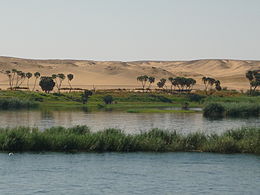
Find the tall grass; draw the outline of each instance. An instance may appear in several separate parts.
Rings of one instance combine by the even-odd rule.
[[[193,133],[186,135],[180,134],[176,132],[170,132],[157,129],[152,129],[151,131],[133,135],[126,134],[117,129],[108,129],[98,132],[91,132],[87,126],[77,126],[72,128],[54,127],[41,132],[36,128],[29,128],[23,127],[8,129],[10,128],[0,129],[0,151],[11,151],[15,152],[32,151],[49,151],[72,152],[84,151],[85,152],[135,152],[139,151],[146,152],[159,152],[194,151],[205,152],[228,153],[245,153],[260,154],[260,128],[245,128],[228,131],[220,135],[215,134],[209,135],[201,133]]]
[[[38,106],[38,104],[36,102],[28,100],[15,98],[0,98],[0,109],[6,110],[9,109],[15,109],[30,108],[34,108]]]
[[[203,110],[203,115],[206,117],[220,117],[224,116],[233,117],[248,117],[253,116],[258,117],[260,114],[260,104],[256,103],[243,102],[239,103],[211,103],[205,106],[205,107]]]

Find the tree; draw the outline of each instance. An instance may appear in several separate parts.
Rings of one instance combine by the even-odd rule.
[[[215,82],[215,88],[217,91],[221,91],[222,89],[221,84],[220,86],[220,82],[221,81],[217,80]]]
[[[59,90],[58,86],[57,75],[56,74],[52,74],[52,78],[55,82],[56,84],[55,85],[57,89],[58,90]]]
[[[161,79],[160,80],[157,84],[158,87],[163,89],[165,85],[166,81],[167,80],[163,78]]]
[[[29,80],[32,76],[32,73],[28,72],[26,73],[27,81],[27,87],[29,91]]]
[[[260,70],[256,71],[258,70],[252,70],[254,71],[249,71],[246,73],[246,77],[249,81],[250,87],[250,91],[249,89],[250,94],[254,93],[256,90],[260,85]]]
[[[212,88],[215,84],[215,88],[217,88],[221,90],[220,87],[220,85],[216,87],[216,79],[209,77],[203,77],[202,80],[205,86],[205,92],[207,96],[208,93],[208,89],[210,85],[210,90],[212,90]],[[219,84],[220,84],[219,80],[217,83],[219,82]]]
[[[146,75],[141,75],[143,76],[138,76],[137,79],[137,81],[141,82],[142,88],[144,92],[145,87],[149,77]]]
[[[151,76],[148,77],[149,84],[148,89],[150,89],[151,85],[151,84],[155,82],[155,78]]]
[[[7,75],[9,83],[9,86],[12,91],[12,74],[10,70],[7,70],[3,73],[6,75]]]
[[[62,73],[61,73],[57,75],[58,80],[59,78],[58,88],[58,92],[60,92],[61,87],[62,83],[65,78],[65,75]]]
[[[54,86],[55,86],[55,82],[53,81],[52,77],[41,77],[41,79],[39,83],[40,86],[45,93],[48,93],[53,90]]]
[[[74,76],[73,74],[69,74],[67,75],[68,81],[68,83],[70,87],[70,91],[69,91],[70,93],[72,89],[71,82],[73,80]]]
[[[15,77],[17,72],[17,69],[12,69],[11,73],[12,71],[12,83],[11,81],[12,89],[13,89]]]
[[[193,86],[196,84],[196,80],[195,80],[192,78],[186,78],[186,83],[185,81],[186,85],[186,89],[191,90],[192,90]]]
[[[41,74],[39,72],[35,72],[34,75],[35,79],[34,86],[32,91],[34,91],[36,85],[36,81],[37,81],[39,77],[40,79]]]
[[[174,82],[173,84],[174,78],[173,77],[169,77],[168,79],[170,82],[171,85],[170,88],[172,94],[172,89]]]
[[[92,96],[93,95],[92,91],[88,90],[84,90],[84,93],[82,95],[82,100],[83,104],[86,104],[88,101],[89,96]]]

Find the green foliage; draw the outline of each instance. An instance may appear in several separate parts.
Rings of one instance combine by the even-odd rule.
[[[38,104],[36,102],[28,100],[15,98],[0,98],[0,109],[6,110],[11,109],[17,109],[30,108],[34,108],[38,106]]]
[[[187,94],[187,97],[189,101],[200,102],[202,102],[206,97],[207,96],[196,94]]]
[[[223,104],[225,108],[226,114],[226,116],[237,117],[245,117],[254,116],[256,117],[260,115],[260,104],[256,103],[250,103],[244,102],[246,103],[242,103],[236,104],[238,103],[233,103]]]
[[[83,104],[86,104],[88,101],[89,97],[93,95],[93,92],[89,90],[84,90],[84,93],[82,95],[82,100]]]
[[[113,97],[111,95],[107,95],[103,97],[103,100],[105,104],[112,104],[113,100]]]
[[[260,128],[243,128],[235,130],[231,130],[219,135],[214,134],[208,135],[198,132],[185,135],[174,132],[165,131],[158,129],[152,129],[151,131],[128,135],[117,129],[107,129],[103,131],[95,132],[90,132],[89,128],[85,126],[77,126],[72,128],[54,127],[41,131],[34,129],[22,127],[11,129],[0,129],[0,151],[13,151],[17,152],[30,151],[54,151],[75,152],[79,151],[92,152],[131,152],[142,151],[157,152],[196,151],[207,152],[230,153],[245,153],[260,154]]]
[[[41,77],[40,83],[39,84],[43,91],[46,91],[44,92],[48,93],[53,90],[54,86],[55,86],[55,82],[53,81],[52,77]]]
[[[223,117],[225,112],[225,110],[224,106],[218,103],[212,103],[207,105],[206,105],[204,109],[203,110],[203,115],[206,117],[212,118],[216,118]]]
[[[206,106],[203,111],[204,116],[207,117],[221,117],[225,116],[232,117],[247,117],[254,116],[256,117],[260,115],[260,104],[256,103],[245,102],[237,103],[231,102],[229,103],[211,103]]]

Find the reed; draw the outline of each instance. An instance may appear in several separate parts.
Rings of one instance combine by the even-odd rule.
[[[41,131],[36,128],[21,127],[13,128],[6,128],[0,129],[0,151],[13,152],[19,152],[32,151],[36,152],[45,151],[74,152],[175,152],[179,151],[188,152],[205,152],[228,153],[245,153],[260,154],[260,128],[244,128],[228,131],[220,135],[214,134],[209,135],[202,133],[193,133],[185,135],[175,132],[171,132],[158,129],[153,129],[147,132],[142,132],[138,134],[125,134],[122,130],[114,129],[107,129],[103,131],[95,132],[91,132],[87,126],[77,126],[72,128],[54,127]]]
[[[260,114],[260,105],[259,103],[241,102],[239,103],[211,103],[205,106],[205,107],[203,110],[203,115],[206,117],[221,117],[225,116],[230,117],[249,117],[253,116],[258,117]]]
[[[12,98],[1,98],[0,101],[0,109],[4,110],[13,109],[31,108],[34,108],[38,106],[38,104],[36,102],[24,99]]]

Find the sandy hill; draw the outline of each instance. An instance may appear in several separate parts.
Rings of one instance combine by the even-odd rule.
[[[134,61],[130,62],[112,61],[100,61],[78,60],[36,60],[6,57],[0,57],[0,70],[10,70],[14,68],[26,72],[39,72],[43,75],[48,75],[60,73],[66,74],[70,73],[74,74],[75,78],[72,82],[74,86],[82,87],[83,86],[87,87],[94,85],[98,88],[129,87],[134,87],[139,86],[136,80],[136,77],[144,74],[154,76],[157,80],[161,78],[167,78],[171,76],[182,76],[191,77],[197,80],[198,83],[197,88],[201,87],[201,78],[204,76],[210,76],[219,79],[224,87],[239,89],[244,89],[248,88],[248,82],[245,77],[246,71],[251,70],[260,69],[260,61],[242,60],[204,60],[182,61]],[[5,88],[7,85],[7,78],[4,74],[0,74],[0,84],[1,88]]]

